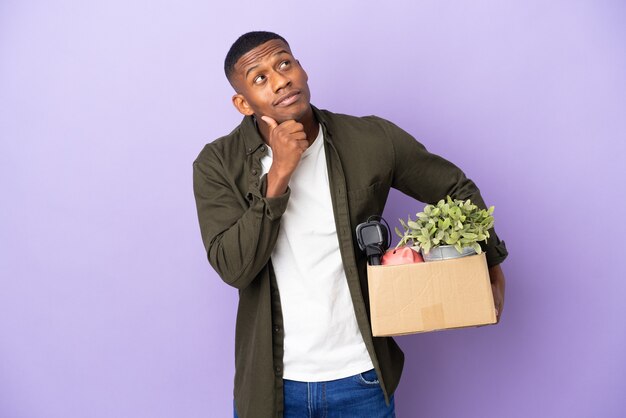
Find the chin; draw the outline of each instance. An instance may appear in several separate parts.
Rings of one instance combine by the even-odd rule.
[[[306,103],[293,110],[289,112],[288,116],[284,117],[284,120],[299,120],[303,118],[307,113],[310,109],[310,103]]]

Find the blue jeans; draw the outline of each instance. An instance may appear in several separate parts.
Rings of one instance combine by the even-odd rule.
[[[394,396],[390,397],[390,406],[386,405],[383,392],[373,368],[366,372],[337,380],[310,383],[287,380],[283,380],[284,388],[284,418],[395,418]],[[238,418],[236,410],[233,417]]]

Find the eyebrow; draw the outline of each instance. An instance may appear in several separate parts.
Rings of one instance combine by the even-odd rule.
[[[251,72],[260,65],[258,64],[255,65],[247,69],[244,78],[247,79],[250,72]],[[283,49],[280,50],[276,52],[271,55],[272,57],[280,54],[285,53],[290,54],[287,50]]]

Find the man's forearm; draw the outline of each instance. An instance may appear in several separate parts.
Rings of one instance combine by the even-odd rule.
[[[280,174],[279,170],[272,166],[269,171],[267,175],[267,184],[266,197],[271,198],[280,196],[285,194],[287,190],[289,182],[291,176],[289,175]]]
[[[289,196],[288,190],[280,196],[272,198],[263,196],[267,179],[262,178],[260,189],[252,191],[249,196],[250,206],[244,210],[236,193],[220,175],[220,169],[206,165],[194,164],[194,191],[201,231],[209,262],[226,283],[240,289],[247,287],[267,263],[269,259],[277,238],[280,219],[286,207]]]

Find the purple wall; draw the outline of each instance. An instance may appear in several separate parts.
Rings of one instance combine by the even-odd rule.
[[[231,92],[220,67],[231,41],[249,29],[270,29],[285,35],[308,72],[315,105],[356,115],[377,114],[395,121],[434,151],[456,162],[479,184],[488,203],[496,206],[497,228],[512,254],[503,266],[508,280],[506,306],[500,326],[399,337],[408,358],[397,400],[398,417],[521,417],[626,417],[626,304],[622,254],[626,126],[626,6],[620,1],[498,1],[462,2],[406,1],[382,8],[378,2],[322,0],[296,8],[293,2],[225,2],[217,7],[206,1],[153,2],[148,0],[96,2],[3,0],[0,7],[0,413],[3,418],[173,418],[228,417],[231,413],[236,291],[222,283],[206,262],[199,234],[191,185],[191,163],[204,144],[230,131],[241,118],[230,104]],[[422,206],[394,193],[385,216],[393,223]]]

